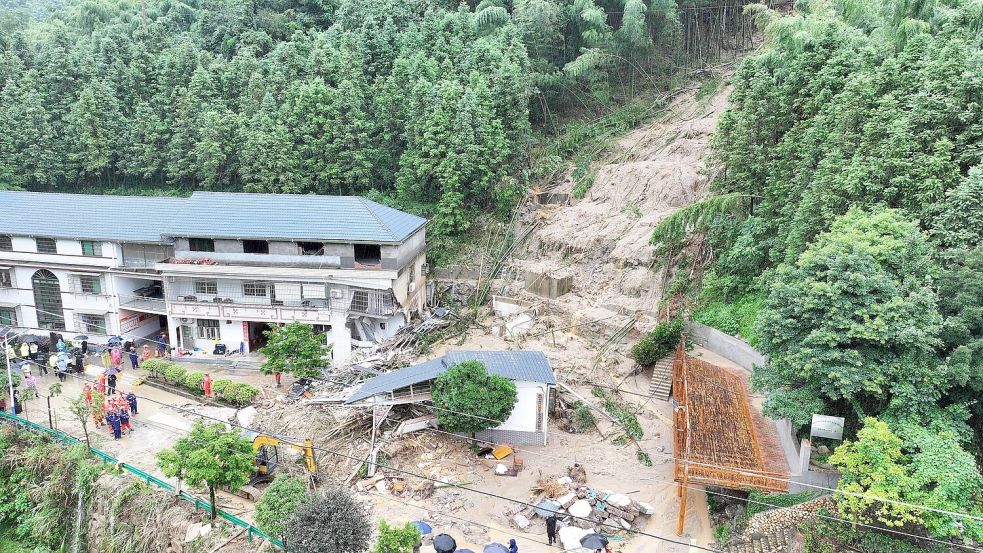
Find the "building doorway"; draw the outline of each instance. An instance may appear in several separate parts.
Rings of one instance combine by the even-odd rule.
[[[32,277],[32,284],[38,323],[39,328],[61,330],[65,330],[65,321],[59,279],[51,272],[43,269],[36,271]]]
[[[268,340],[264,333],[266,331],[271,327],[270,323],[249,321],[245,324],[247,325],[248,341],[248,348],[250,352],[254,352],[267,344]]]

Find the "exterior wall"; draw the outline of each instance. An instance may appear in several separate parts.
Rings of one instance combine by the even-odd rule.
[[[383,246],[382,253],[384,258],[395,258],[395,263],[397,268],[401,268],[417,258],[417,256],[425,251],[426,245],[426,227],[423,227],[406,239],[402,244],[391,246]]]
[[[103,315],[107,320],[107,333],[111,334],[118,330],[118,324],[112,278],[104,271],[81,268],[73,270],[50,267],[46,269],[58,279],[59,283],[65,326],[64,330],[71,332],[81,332],[75,320],[77,314]],[[13,287],[9,289],[0,289],[0,306],[9,307],[17,307],[18,325],[27,328],[38,328],[39,324],[33,289],[32,277],[41,267],[20,265],[10,268]],[[101,282],[102,294],[83,294],[74,282],[80,274],[99,276]]]

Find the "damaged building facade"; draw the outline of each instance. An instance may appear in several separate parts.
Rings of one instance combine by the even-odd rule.
[[[128,334],[139,338],[151,337],[165,328],[172,347],[212,352],[217,341],[231,350],[254,351],[265,343],[264,331],[271,325],[297,321],[312,324],[331,346],[334,363],[346,361],[353,348],[377,342],[394,334],[425,305],[425,219],[358,197],[195,192],[190,198],[134,197],[1,192],[5,215],[0,230],[0,250],[9,243],[8,263],[26,266],[6,268],[17,277],[17,291],[0,291],[0,303],[17,326],[81,332],[98,335]],[[30,221],[17,214],[55,204],[64,205],[63,214],[82,209],[85,217]],[[44,299],[45,311],[35,311],[36,297]]]

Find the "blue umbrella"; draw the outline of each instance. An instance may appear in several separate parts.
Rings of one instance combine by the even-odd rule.
[[[434,537],[433,544],[436,553],[454,553],[456,549],[456,541],[450,536],[446,534],[441,534]]]
[[[106,342],[110,344],[118,343],[122,343],[122,338],[118,336],[116,336],[109,338]]]
[[[85,341],[89,340],[89,337],[86,335],[78,335],[73,338],[73,340],[81,341]]]
[[[492,544],[485,545],[483,549],[483,553],[509,553],[509,548],[499,543],[490,543]]]
[[[424,522],[420,521],[412,521],[411,525],[412,524],[419,530],[422,535],[429,535],[432,531],[432,527],[428,524]]]
[[[459,549],[454,553],[474,553],[472,550],[468,549]]]
[[[105,374],[108,375],[112,375],[119,374],[120,370],[115,367],[110,367],[105,370]]]

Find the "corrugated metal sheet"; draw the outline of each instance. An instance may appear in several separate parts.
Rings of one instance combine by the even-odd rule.
[[[0,233],[74,239],[99,239],[112,241],[163,242],[163,237],[190,236],[239,239],[244,238],[300,241],[400,243],[425,224],[425,219],[355,196],[336,196],[194,192],[190,198],[142,196],[116,196],[0,191]]]
[[[469,360],[477,360],[484,363],[490,374],[503,376],[512,380],[534,382],[556,385],[556,381],[548,360],[541,351],[452,351],[441,357],[374,377],[363,384],[345,403],[353,403],[370,397],[377,394],[389,392],[433,379],[443,373],[452,365]]]

